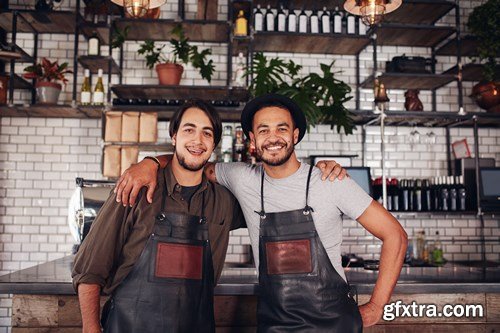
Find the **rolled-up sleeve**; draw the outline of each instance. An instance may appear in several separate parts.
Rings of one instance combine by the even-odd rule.
[[[88,235],[82,243],[75,257],[72,273],[73,283],[73,287],[77,292],[79,283],[92,284],[99,284],[101,288],[105,286],[116,267],[121,250],[134,223],[134,208],[125,207],[120,203],[116,203],[116,194],[112,193],[111,194],[98,213],[92,225]]]

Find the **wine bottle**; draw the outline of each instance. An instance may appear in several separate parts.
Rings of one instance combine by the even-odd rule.
[[[449,200],[450,204],[449,206],[451,211],[456,211],[458,210],[457,205],[458,194],[457,187],[455,183],[453,175],[448,177],[448,182],[450,183],[449,190]]]
[[[394,192],[392,199],[393,199],[392,208],[395,211],[399,211],[400,209],[399,205],[400,197],[400,189],[398,184],[398,180],[396,178],[392,178],[394,179],[391,179],[391,185],[393,186]]]
[[[458,178],[458,199],[457,197],[458,203],[458,209],[461,211],[465,211],[466,209],[466,202],[467,196],[466,189],[463,183],[463,175],[460,176],[456,178]]]
[[[296,15],[294,10],[292,9],[290,9],[288,13],[287,22],[287,31],[290,32],[297,32],[297,15]]]
[[[319,18],[316,10],[313,10],[313,11],[309,19],[310,25],[310,32],[313,33],[319,33]]]
[[[361,17],[359,17],[358,20],[358,27],[359,35],[366,35],[367,33],[368,28],[366,24],[363,22]]]
[[[308,23],[308,18],[303,8],[302,10],[298,17],[299,27],[299,33],[307,33],[308,31],[307,27],[308,27],[307,21]]]
[[[405,179],[401,181],[402,199],[402,204],[401,206],[403,211],[409,211],[410,209],[409,205],[410,203],[409,195],[409,191],[408,182],[410,181]]]
[[[413,210],[417,211],[421,211],[423,210],[422,199],[422,184],[420,179],[418,179],[417,181],[416,179],[414,190],[414,199],[413,201],[414,205]]]
[[[100,55],[100,41],[99,39],[96,31],[93,31],[92,35],[91,36],[88,40],[88,50],[87,54],[90,55],[95,56]]]
[[[93,97],[93,105],[99,106],[103,106],[104,104],[104,88],[102,78],[103,74],[103,70],[99,68],[98,73],[98,80],[95,87]]]
[[[281,5],[278,11],[276,18],[276,23],[277,31],[284,32],[286,31],[286,15],[283,9],[283,6]]]
[[[275,20],[274,15],[270,7],[270,5],[268,5],[267,8],[267,10],[265,14],[265,19],[266,31],[275,31]]]
[[[422,196],[422,210],[425,211],[431,211],[433,210],[432,205],[432,193],[429,180],[427,179],[423,181]]]
[[[326,8],[327,7],[323,7],[323,13],[321,17],[321,31],[322,33],[327,34],[331,33],[330,15],[329,14]]]
[[[449,211],[449,190],[447,182],[447,177],[445,176],[443,176],[441,182],[442,184],[440,192],[441,192],[441,205],[442,211]]]
[[[248,22],[244,14],[244,10],[240,10],[237,17],[234,31],[234,35],[237,36],[247,36],[248,34]]]
[[[85,69],[84,74],[84,80],[81,89],[81,105],[90,105],[91,103],[91,92],[90,77],[90,73],[89,69]]]
[[[263,26],[264,16],[261,10],[261,6],[257,4],[257,8],[254,14],[254,30],[258,32],[263,31]]]
[[[348,13],[346,17],[346,30],[347,34],[354,34],[356,33],[355,29],[356,23],[355,25],[356,19],[357,18],[353,15],[349,13]]]
[[[342,33],[342,15],[338,7],[335,7],[335,9],[333,15],[333,33]]]

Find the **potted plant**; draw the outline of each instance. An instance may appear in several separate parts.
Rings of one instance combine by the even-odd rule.
[[[479,44],[477,49],[478,53],[478,57],[481,61],[485,61],[483,73],[484,80],[474,86],[471,97],[473,97],[478,105],[482,108],[494,112],[500,112],[500,80],[497,62],[497,58],[500,54],[500,0],[490,0],[482,5],[475,8],[469,17],[467,25],[470,31],[477,39]]]
[[[22,74],[24,78],[36,80],[36,88],[39,103],[50,104],[56,104],[58,100],[62,87],[57,81],[59,81],[65,84],[69,81],[65,77],[65,75],[73,72],[67,69],[68,63],[66,62],[59,65],[58,61],[52,62],[45,58],[43,58],[41,62],[35,65],[29,66],[23,70],[27,73]]]
[[[254,97],[269,93],[277,93],[290,97],[301,107],[308,121],[308,125],[313,126],[323,123],[328,124],[332,127],[336,126],[339,134],[343,128],[344,134],[352,134],[355,127],[350,113],[343,104],[353,98],[349,96],[351,89],[346,83],[336,78],[335,74],[340,73],[333,71],[334,62],[320,65],[321,74],[311,73],[303,77],[299,75],[302,66],[296,64],[292,61],[287,61],[277,58],[267,59],[262,53],[258,52],[254,55],[253,65],[246,69],[246,76],[252,75],[252,81],[249,87],[250,92]]]
[[[170,33],[174,36],[169,42],[173,50],[170,58],[168,58],[162,53],[167,44],[156,46],[154,41],[148,40],[141,44],[138,53],[145,56],[147,65],[151,70],[156,64],[156,70],[158,75],[159,81],[161,85],[179,85],[184,68],[182,64],[186,65],[190,63],[193,67],[198,69],[201,76],[210,83],[215,67],[212,60],[207,60],[207,56],[211,54],[211,49],[206,49],[199,51],[197,46],[190,45],[189,40],[185,35],[181,25],[177,25]]]

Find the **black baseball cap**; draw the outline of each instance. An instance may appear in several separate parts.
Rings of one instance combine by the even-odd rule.
[[[249,137],[249,133],[252,129],[253,118],[256,112],[267,106],[276,106],[285,108],[289,111],[294,121],[295,125],[299,130],[298,142],[301,141],[305,134],[307,126],[307,121],[304,114],[298,105],[291,99],[285,96],[277,94],[266,94],[253,99],[246,104],[241,115],[241,126],[246,136]]]

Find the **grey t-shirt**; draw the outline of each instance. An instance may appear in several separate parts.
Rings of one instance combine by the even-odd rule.
[[[314,168],[310,181],[309,204],[314,210],[312,214],[317,232],[333,266],[342,278],[346,279],[341,263],[342,223],[342,213],[355,220],[367,209],[373,199],[365,192],[351,179],[337,180],[333,182],[321,180],[321,173],[318,168]],[[260,185],[262,166],[249,165],[245,163],[217,163],[215,169],[218,182],[229,189],[238,200],[241,206],[246,220],[257,269],[259,264],[259,216],[255,211],[261,211],[260,194]],[[300,168],[293,174],[288,177],[280,179],[274,179],[265,174],[264,189],[264,207],[266,212],[280,212],[304,208],[305,204],[306,185],[309,168],[309,164],[301,163]]]

